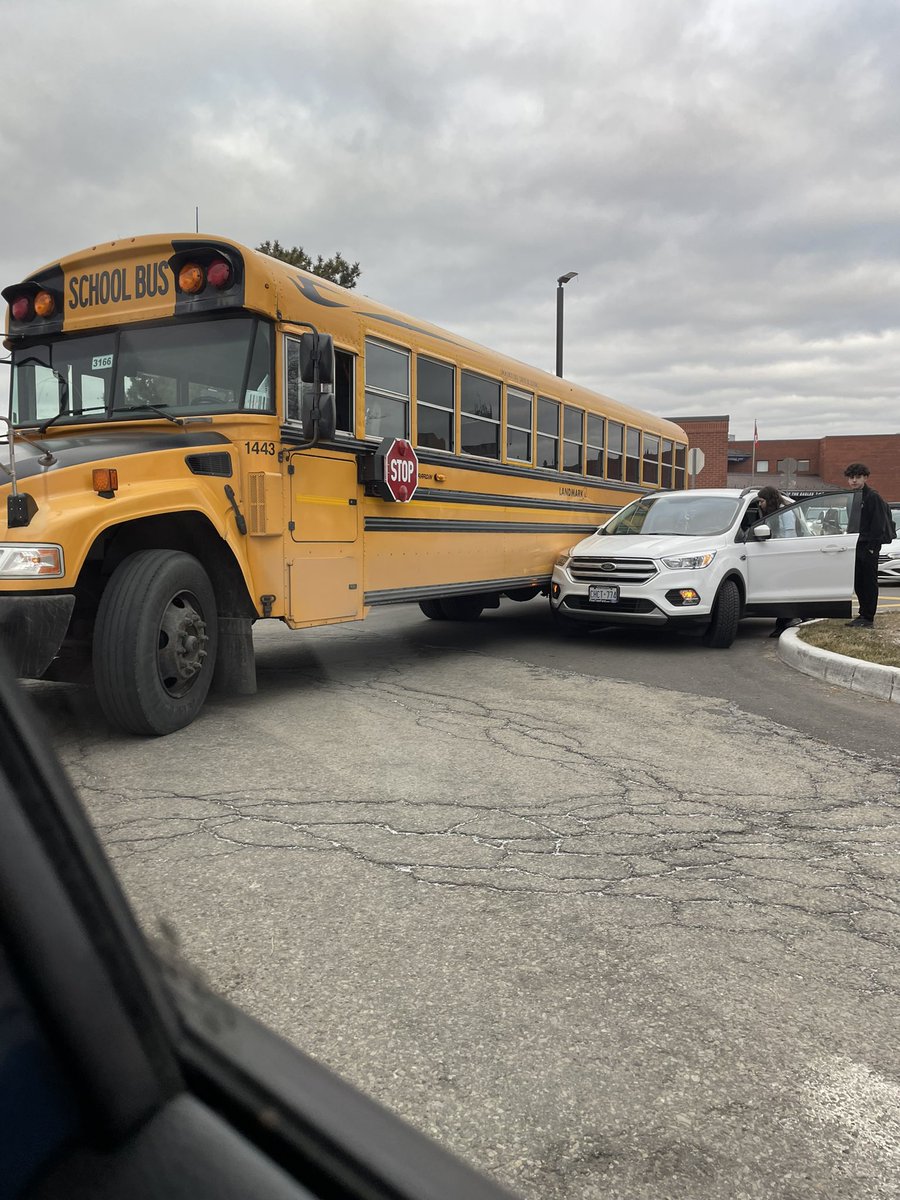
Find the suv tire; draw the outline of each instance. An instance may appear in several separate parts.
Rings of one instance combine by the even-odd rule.
[[[702,639],[704,644],[713,648],[727,648],[731,646],[736,636],[740,619],[741,601],[738,585],[731,579],[726,579],[721,586],[714,605],[711,619]]]

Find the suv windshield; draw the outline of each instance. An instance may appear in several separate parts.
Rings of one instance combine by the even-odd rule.
[[[11,421],[18,427],[49,422],[120,420],[131,415],[147,418],[154,408],[168,415],[184,416],[245,410],[272,411],[273,398],[269,387],[272,342],[270,326],[253,318],[243,317],[124,329],[105,333],[65,337],[34,344],[12,351]]]
[[[633,534],[706,536],[726,531],[733,524],[741,502],[734,497],[701,495],[686,493],[673,493],[648,497],[636,501],[614,516],[599,532],[609,535],[629,535]]]

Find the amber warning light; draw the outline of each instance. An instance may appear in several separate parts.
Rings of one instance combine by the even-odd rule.
[[[93,490],[99,495],[105,498],[112,498],[119,487],[117,468],[94,468],[92,474]]]

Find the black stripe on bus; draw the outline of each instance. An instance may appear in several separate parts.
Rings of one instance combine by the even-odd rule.
[[[458,520],[443,520],[419,518],[366,517],[364,527],[366,532],[417,533],[445,532],[450,533],[486,533],[490,534],[505,533],[570,533],[585,536],[595,531],[597,526],[591,523],[575,524],[552,523]]]
[[[529,508],[552,510],[587,512],[594,512],[605,515],[618,511],[614,504],[608,505],[591,504],[562,499],[549,499],[455,491],[426,488],[419,486],[413,497],[416,501],[441,502],[452,504],[466,504],[496,507]]]
[[[601,491],[626,492],[629,496],[653,494],[671,489],[611,480],[548,469],[530,467],[445,453],[436,453],[416,447],[418,461],[429,466],[452,467],[470,471],[484,472],[497,476],[551,482],[572,487],[581,487]],[[358,454],[363,453],[375,454],[379,444],[347,434],[346,438],[318,442],[314,449]],[[280,439],[289,454],[292,443],[303,443],[301,431],[283,424],[280,428]]]
[[[211,431],[198,432],[158,430],[144,427],[140,430],[85,435],[80,437],[38,437],[32,442],[19,434],[15,440],[15,461],[17,481],[49,472],[92,462],[174,449],[187,449],[204,446],[231,444],[224,435]],[[49,464],[42,463],[48,450],[54,461]]]
[[[364,604],[371,605],[414,602],[420,600],[511,591],[526,588],[535,588],[540,589],[548,585],[551,577],[547,575],[524,578],[485,580],[474,583],[452,584],[424,587],[414,587],[366,592],[364,596]]]

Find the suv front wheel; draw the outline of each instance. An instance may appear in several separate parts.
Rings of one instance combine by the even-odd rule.
[[[727,648],[731,646],[736,636],[740,617],[741,603],[740,591],[733,579],[726,579],[721,586],[714,605],[711,619],[702,639],[705,645],[715,648]]]

